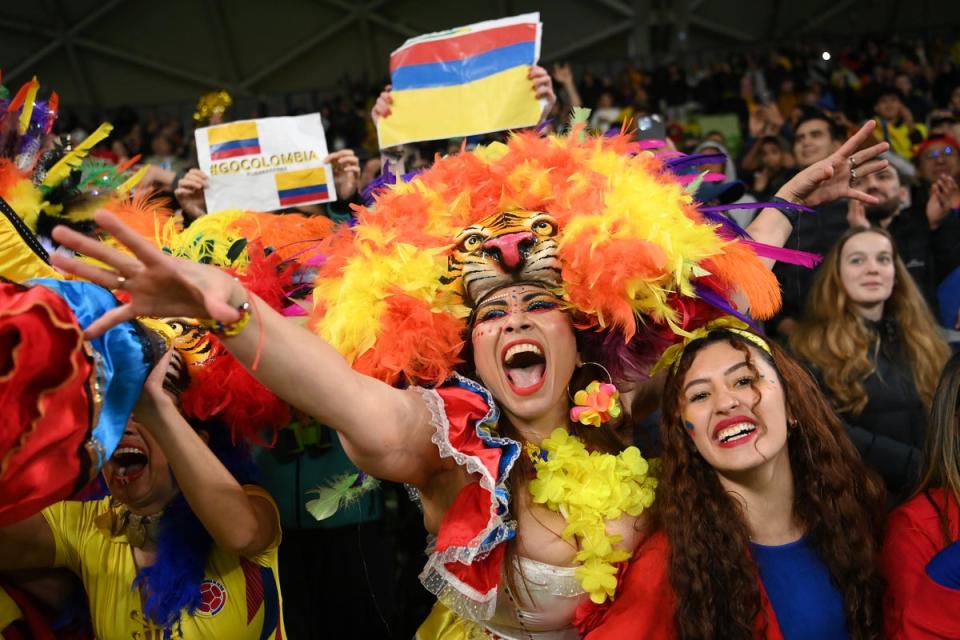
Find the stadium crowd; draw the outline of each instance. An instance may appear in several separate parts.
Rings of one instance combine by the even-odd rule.
[[[757,408],[763,421],[779,409],[784,439],[798,449],[796,422],[818,424],[810,460],[793,460],[788,505],[796,505],[809,545],[787,558],[771,551],[784,541],[736,508],[725,511],[716,495],[697,503],[737,536],[708,539],[752,548],[763,582],[728,558],[718,572],[729,571],[738,596],[763,602],[754,608],[730,606],[729,619],[775,621],[739,631],[740,637],[801,638],[815,624],[821,637],[884,637],[960,637],[960,628],[943,614],[960,596],[960,355],[960,289],[960,42],[868,39],[838,47],[807,43],[721,57],[709,63],[678,62],[647,69],[624,63],[605,75],[564,63],[531,73],[534,89],[547,105],[541,132],[566,131],[575,108],[587,107],[591,131],[624,131],[635,140],[666,138],[674,151],[710,156],[686,172],[720,174],[698,186],[695,200],[723,210],[736,229],[756,224],[800,176],[841,159],[850,187],[870,197],[836,197],[792,218],[782,249],[823,255],[815,269],[780,261],[773,269],[783,295],[782,309],[765,323],[763,345],[725,332],[681,356],[665,381],[633,398],[633,438],[647,458],[665,456],[661,486],[692,468],[722,476],[719,486],[735,489],[709,454],[697,455],[696,418],[679,414],[693,373],[748,352],[754,389],[766,377],[781,380],[780,409]],[[205,529],[210,563],[246,578],[248,626],[254,619],[250,580],[259,580],[263,631],[299,638],[453,638],[458,631],[420,628],[435,599],[416,580],[423,564],[424,516],[405,490],[406,475],[385,473],[386,482],[331,518],[316,522],[303,508],[304,492],[352,468],[366,454],[348,430],[300,419],[298,429],[282,429],[272,447],[253,448],[259,488],[252,485],[252,468],[229,457],[229,437],[212,426],[190,429],[165,394],[165,370],[152,373],[136,411],[146,425],[121,441],[121,447],[150,449],[152,465],[170,461],[162,495],[133,496],[123,478],[108,474],[104,487],[121,503],[159,505],[160,513],[179,511],[178,526]],[[167,602],[141,570],[175,547],[123,555],[102,540],[92,549],[80,527],[104,527],[94,510],[64,501],[21,530],[0,534],[0,569],[58,566],[79,575],[83,584],[58,574],[9,573],[1,584],[26,612],[29,599],[40,596],[39,616],[55,621],[57,637],[85,637],[103,615],[99,608],[127,608],[133,596],[176,621],[184,601]],[[390,115],[391,93],[385,81],[375,86],[351,85],[319,104],[341,200],[298,210],[345,223],[384,174],[426,170],[442,157],[507,137],[505,133],[377,149],[376,120]],[[718,594],[666,575],[698,559],[669,553],[685,536],[667,522],[619,578],[629,590],[579,628],[589,637],[722,637],[695,603]],[[114,124],[113,134],[91,154],[120,166],[138,155],[151,167],[142,184],[160,191],[188,226],[206,216],[203,194],[208,178],[197,167],[192,125],[154,116],[148,108],[125,108],[103,115]],[[116,599],[88,568],[107,557],[115,573],[155,588]],[[767,576],[789,573],[835,620],[814,620],[796,611],[814,604],[790,602],[789,587]],[[690,504],[668,489],[659,519],[693,523]],[[80,121],[65,108],[55,130],[79,143],[96,124]],[[822,542],[847,535],[876,553],[874,568],[852,549]],[[681,600],[692,624],[642,627],[644,617],[674,620]],[[204,626],[168,626],[165,637],[202,638]],[[3,638],[25,638],[38,627],[20,622],[0,631]],[[581,636],[529,633],[518,605],[521,638],[569,638]],[[132,536],[126,515],[112,520],[113,535]],[[227,120],[297,113],[248,113],[226,109]],[[678,438],[655,435],[658,420],[666,430],[676,421]],[[824,514],[839,518],[827,528],[805,519]],[[239,626],[218,628],[223,637],[247,637]],[[877,165],[869,153],[881,143],[887,144]],[[860,500],[845,504],[845,481]],[[211,589],[240,590],[225,578]],[[196,487],[218,487],[216,502]],[[270,613],[271,588],[283,610]],[[796,397],[813,398],[798,415]],[[774,499],[758,491],[750,505]],[[702,544],[709,554],[734,554]],[[56,244],[79,247],[61,235]]]

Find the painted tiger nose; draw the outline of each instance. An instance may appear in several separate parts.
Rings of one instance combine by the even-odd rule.
[[[508,271],[513,271],[523,264],[525,257],[524,253],[534,243],[534,234],[530,232],[515,232],[491,238],[484,242],[483,247],[485,251],[496,253],[503,268]]]

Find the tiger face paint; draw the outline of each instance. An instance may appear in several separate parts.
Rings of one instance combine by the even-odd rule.
[[[564,424],[568,402],[566,392],[577,361],[577,346],[571,318],[563,309],[560,300],[549,291],[537,285],[524,284],[496,290],[476,307],[471,335],[476,371],[481,380],[513,422],[518,425],[553,420],[551,428]]]

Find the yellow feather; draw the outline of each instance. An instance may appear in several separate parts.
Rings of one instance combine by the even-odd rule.
[[[67,178],[72,171],[79,168],[83,160],[94,146],[109,136],[113,128],[110,123],[102,123],[99,128],[53,166],[48,172],[42,184],[46,188],[54,187]]]
[[[150,165],[144,165],[129,178],[117,188],[117,193],[124,194],[128,192],[141,181],[147,172]]]
[[[34,110],[36,97],[39,89],[39,83],[34,75],[30,83],[30,87],[27,92],[18,121],[18,132],[21,136],[26,133]]]
[[[221,266],[227,266],[237,269],[242,273],[249,261],[248,255],[245,249],[235,260],[228,259],[228,253],[236,241],[244,239],[237,231],[231,229],[231,225],[240,218],[248,214],[243,210],[222,211],[199,218],[187,228],[178,233],[169,233],[170,229],[166,229],[163,238],[165,247],[172,255],[185,258],[195,262],[203,262]]]

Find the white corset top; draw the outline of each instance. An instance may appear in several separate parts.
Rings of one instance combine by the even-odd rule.
[[[581,637],[572,625],[575,609],[589,597],[574,575],[576,567],[555,566],[520,556],[518,560],[522,572],[517,575],[519,595],[509,590],[506,578],[502,579],[498,594],[496,611],[492,619],[484,625],[506,640],[577,640]],[[523,575],[522,583],[518,578]]]

